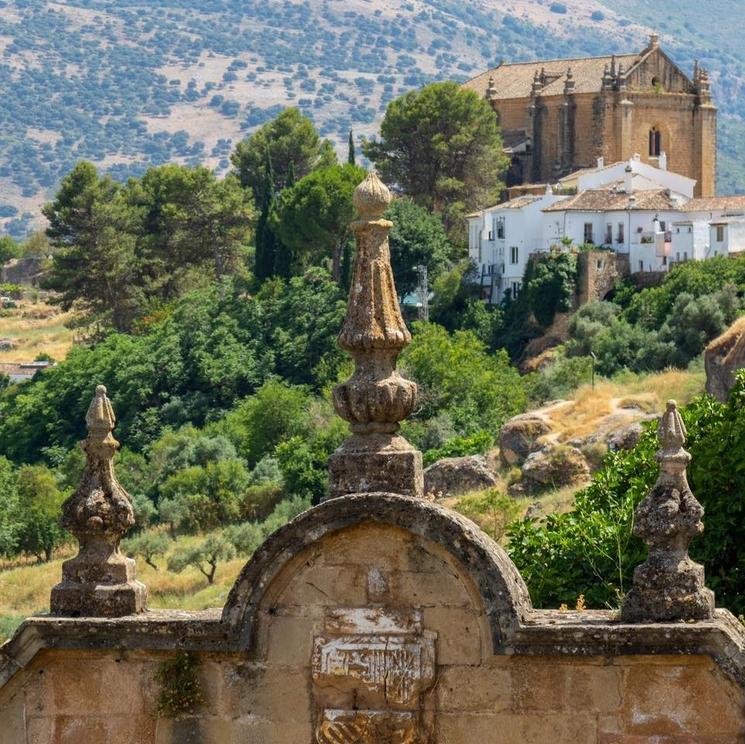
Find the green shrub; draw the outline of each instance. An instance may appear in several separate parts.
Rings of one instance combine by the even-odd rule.
[[[572,512],[548,516],[545,520],[523,519],[509,527],[509,552],[525,579],[536,607],[548,607],[572,603],[579,594],[585,594],[589,607],[617,606],[630,585],[633,569],[645,559],[646,547],[631,534],[634,509],[656,481],[660,470],[654,456],[658,446],[654,423],[649,423],[636,449],[626,452],[610,453],[589,487],[578,494]],[[722,405],[707,395],[700,397],[680,410],[688,430],[687,448],[692,454],[689,477],[693,493],[706,509],[704,534],[691,543],[691,556],[705,565],[708,585],[717,593],[717,602],[737,613],[745,612],[745,554],[741,549],[745,520],[745,467],[745,372],[741,372],[728,402]]]
[[[494,443],[494,436],[488,432],[482,431],[467,437],[455,437],[445,442],[441,447],[428,450],[424,455],[424,462],[425,466],[429,465],[443,458],[450,457],[459,457],[484,453],[492,447]]]

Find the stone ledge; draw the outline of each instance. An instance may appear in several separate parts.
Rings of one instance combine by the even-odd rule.
[[[690,623],[623,624],[615,613],[599,611],[569,612],[537,610],[529,613],[499,655],[549,656],[571,658],[581,656],[617,657],[645,655],[655,656],[707,655],[738,685],[745,688],[745,628],[729,611],[718,609],[713,620]],[[112,619],[84,618],[72,619],[41,616],[27,619],[11,639],[0,647],[0,688],[31,662],[38,653],[47,649],[186,651],[234,655],[247,653],[221,618],[221,609],[198,612],[172,611],[151,611],[142,615]]]

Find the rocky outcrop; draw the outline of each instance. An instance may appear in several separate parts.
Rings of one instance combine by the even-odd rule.
[[[552,427],[548,416],[538,411],[523,414],[510,419],[502,428],[500,432],[500,452],[503,463],[507,466],[513,466],[522,464],[530,454],[539,448],[539,439],[551,433]]]
[[[526,494],[548,488],[560,488],[568,486],[578,485],[587,481],[590,475],[590,469],[586,460],[581,451],[574,447],[563,445],[554,446],[552,445],[530,454],[522,467],[522,488]]]
[[[497,480],[493,471],[489,468],[486,458],[481,455],[452,458],[443,458],[427,468],[424,472],[424,485],[425,493],[439,498],[449,496],[459,495],[471,491],[491,488],[497,486]]]
[[[738,320],[722,335],[710,343],[704,353],[706,376],[706,389],[708,393],[722,402],[726,402],[734,385],[736,372],[740,369],[745,368],[745,317]]]

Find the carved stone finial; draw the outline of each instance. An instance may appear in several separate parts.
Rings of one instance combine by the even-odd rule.
[[[375,173],[370,173],[355,192],[354,201],[362,219],[352,224],[357,247],[346,318],[338,338],[339,345],[354,358],[355,370],[351,378],[333,390],[333,401],[337,413],[350,424],[352,434],[329,460],[331,497],[357,492],[384,491],[415,496],[423,496],[422,456],[402,437],[397,435],[401,423],[413,410],[417,389],[416,384],[403,378],[396,370],[397,356],[410,343],[411,337],[400,311],[390,262],[389,233],[393,223],[381,217],[391,200],[390,193]]]
[[[575,84],[573,72],[570,66],[567,71],[566,76],[564,87],[564,91],[565,95],[571,95],[575,90]]]
[[[100,384],[85,416],[89,435],[81,444],[86,456],[86,465],[80,484],[74,494],[63,504],[62,525],[76,536],[80,546],[78,556],[63,563],[63,581],[52,589],[51,610],[53,615],[67,616],[114,617],[138,613],[146,609],[146,587],[135,579],[135,562],[119,552],[119,544],[123,536],[134,524],[134,512],[128,495],[116,478],[113,466],[113,457],[119,445],[112,434],[115,423],[115,416],[105,387]]]
[[[369,173],[365,179],[356,189],[353,195],[353,203],[363,220],[373,220],[381,218],[391,203],[392,198],[389,190],[374,171]]]
[[[496,98],[497,92],[496,86],[495,84],[494,77],[490,76],[488,81],[488,85],[486,91],[485,96],[487,100],[492,100]]]
[[[686,469],[692,456],[684,449],[687,433],[675,401],[669,401],[658,428],[660,448],[655,457],[660,464],[659,478],[647,497],[638,505],[635,515],[634,534],[646,542],[649,550],[647,561],[635,569],[632,589],[625,598],[622,608],[622,618],[628,622],[662,622],[709,619],[714,615],[714,594],[704,585],[704,567],[690,560],[688,547],[692,539],[703,531],[703,508],[693,495],[687,482]]]

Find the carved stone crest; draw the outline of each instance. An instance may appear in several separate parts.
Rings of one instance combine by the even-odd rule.
[[[315,740],[320,744],[369,744],[384,742],[394,744],[416,744],[423,741],[422,701],[425,693],[433,686],[435,677],[435,633],[423,629],[420,611],[399,611],[376,608],[330,610],[327,615],[323,634],[313,641],[312,675],[319,712]]]

